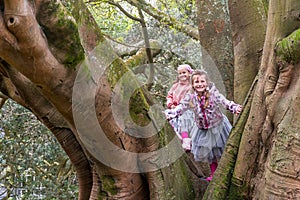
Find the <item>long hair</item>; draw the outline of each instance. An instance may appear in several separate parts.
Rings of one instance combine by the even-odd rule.
[[[194,70],[194,71],[191,76],[190,78],[190,82],[192,86],[192,89],[191,89],[193,93],[195,92],[193,83],[194,81],[194,76],[199,76],[204,75],[206,81],[209,86],[210,82],[207,72],[203,70]],[[205,96],[205,101],[204,106],[203,104],[204,109],[208,107],[209,103],[209,99],[210,95],[209,90],[206,90],[205,94],[204,98]],[[201,96],[198,95],[197,99],[201,101]]]

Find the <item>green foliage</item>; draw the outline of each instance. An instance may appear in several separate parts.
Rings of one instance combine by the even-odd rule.
[[[130,15],[135,18],[140,18],[138,14],[138,8],[130,4],[126,1],[100,0],[96,0],[98,1],[89,2],[88,6],[103,33],[108,35],[112,37],[120,42],[124,42],[126,36],[133,30],[137,32],[140,27],[140,23],[130,18],[126,15],[118,8],[113,4],[117,3]],[[192,25],[193,26],[197,26],[196,21],[196,11],[195,0],[187,0],[183,1],[171,0],[158,0],[154,1],[142,1],[143,5],[143,8],[152,7],[154,10],[165,13],[165,17],[170,17],[175,19],[179,22]],[[162,19],[159,22],[144,11],[145,18],[148,28],[155,27],[166,28],[161,23],[166,20]],[[167,27],[176,31],[172,25]]]
[[[174,0],[157,0],[157,8],[165,13],[169,16],[173,16],[176,20],[178,20],[183,23],[194,25],[195,25],[195,20],[197,16],[196,15],[196,11],[195,0],[186,0],[182,1]]]
[[[8,101],[1,110],[0,115],[1,119],[0,124],[0,153],[0,188],[6,188],[8,193],[12,193],[12,199],[20,198],[20,193],[22,193],[22,199],[76,199],[78,192],[78,186],[74,171],[68,158],[50,131],[46,128],[27,110],[11,101]]]
[[[121,42],[123,42],[123,34],[128,34],[128,32],[132,29],[133,25],[137,24],[139,22],[134,21],[131,19],[127,17],[119,10],[114,6],[108,3],[106,2],[108,1],[98,0],[100,1],[96,1],[92,4],[88,4],[88,6],[91,12],[98,24],[102,32],[103,33],[109,35],[117,40]],[[131,8],[127,11],[131,14],[137,13],[137,9],[130,7],[126,4],[127,6],[124,7]]]

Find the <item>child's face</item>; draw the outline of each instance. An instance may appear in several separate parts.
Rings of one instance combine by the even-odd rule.
[[[185,81],[189,80],[189,78],[190,74],[188,70],[184,68],[180,69],[178,69],[177,73],[178,71],[178,77],[180,81]]]
[[[201,93],[205,91],[206,91],[207,86],[208,84],[206,78],[206,76],[204,75],[195,75],[194,77],[193,75],[193,80],[192,85],[194,89],[197,93]]]

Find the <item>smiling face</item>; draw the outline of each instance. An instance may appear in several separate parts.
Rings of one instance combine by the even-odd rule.
[[[190,75],[189,71],[185,68],[180,68],[177,70],[178,76],[179,81],[180,81],[184,82],[189,81],[189,77]]]
[[[207,78],[205,74],[197,74],[193,76],[192,81],[192,86],[197,93],[199,94],[205,92],[208,85],[208,83]]]

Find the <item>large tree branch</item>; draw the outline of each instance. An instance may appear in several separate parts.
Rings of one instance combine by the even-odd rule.
[[[140,139],[127,134],[123,128],[119,126],[113,116],[112,104],[113,94],[120,94],[112,91],[126,73],[131,72],[109,47],[88,11],[81,1],[73,3],[72,13],[77,23],[81,43],[87,56],[85,68],[84,75],[91,75],[88,80],[84,79],[83,82],[79,82],[95,88],[95,92],[91,98],[96,101],[94,106],[96,117],[95,124],[82,120],[87,131],[81,129],[73,123],[73,114],[78,114],[87,118],[91,110],[83,110],[74,103],[75,111],[71,110],[73,89],[79,94],[81,99],[89,98],[92,91],[73,88],[78,66],[74,69],[67,69],[51,51],[40,29],[31,6],[24,0],[12,0],[12,2],[5,1],[7,5],[5,18],[9,20],[9,32],[18,38],[18,49],[10,46],[16,52],[15,59],[1,54],[0,55],[11,66],[22,74],[33,83],[50,105],[54,105],[56,110],[66,121],[74,134],[80,134],[79,144],[89,153],[85,154],[95,163],[97,172],[103,185],[100,192],[110,199],[124,198],[129,199],[144,199],[149,198],[149,193],[155,199],[167,198],[169,194],[165,192],[167,185],[163,182],[164,174],[169,170],[159,169],[153,172],[147,172],[147,180],[143,174],[118,170],[113,166],[100,163],[107,152],[102,141],[107,139],[116,147],[118,155],[125,155],[126,159],[117,159],[118,164],[130,166],[142,173],[149,168],[143,163],[149,163],[157,167],[156,161],[160,159],[156,154],[152,154],[148,157],[142,157],[143,153],[149,153],[159,149],[160,135],[156,134],[148,139]],[[137,101],[137,107],[129,114],[142,123],[154,124],[149,118],[148,114],[149,106],[142,91],[138,89],[133,95],[132,100]],[[177,195],[190,194],[190,189],[184,188],[179,191],[172,191]],[[38,111],[41,119],[44,119],[45,115],[42,111],[44,107],[40,106]],[[135,124],[126,124],[126,129],[135,131]],[[95,61],[96,67],[108,67],[92,69],[88,62]],[[100,131],[93,129],[94,125],[101,127],[105,135],[101,135]],[[62,136],[64,144],[72,140],[66,136]],[[20,10],[14,10],[13,4],[18,4]],[[137,79],[133,75],[130,79],[135,84]],[[116,159],[110,155],[115,152],[110,151],[108,154],[110,159]],[[88,192],[84,196],[84,200],[91,193],[86,186]],[[134,152],[132,157],[126,158],[130,152]],[[82,105],[89,108],[85,101]],[[45,125],[49,118],[45,118]],[[65,130],[58,130],[61,134]],[[182,169],[179,173],[184,173]],[[180,176],[183,180],[185,177]],[[46,114],[53,114],[52,112]]]
[[[76,75],[73,70],[68,69],[55,58],[48,47],[47,41],[36,20],[33,8],[26,0],[19,1],[14,0],[12,1],[4,1],[5,5],[4,18],[9,32],[13,34],[17,39],[17,49],[11,46],[12,50],[6,53],[2,51],[0,55],[4,60],[20,72],[38,86],[41,91],[56,107],[66,118],[72,124],[72,112],[70,98],[71,100],[73,81]]]
[[[299,1],[284,1],[276,0],[269,3],[267,27],[260,67],[258,82],[247,122],[244,129],[237,160],[235,165],[234,176],[238,181],[231,187],[235,192],[235,198],[243,199],[247,197],[266,198],[276,194],[280,194],[282,198],[288,198],[284,191],[293,190],[291,186],[295,186],[299,179],[295,172],[295,168],[288,166],[297,166],[296,156],[289,150],[299,147],[294,143],[290,143],[295,137],[295,131],[299,128],[298,123],[294,123],[298,117],[299,103],[298,98],[299,94],[299,68],[297,63],[293,64],[288,62],[278,65],[275,51],[277,42],[290,33],[299,28],[300,22],[297,18],[299,12],[295,12],[295,10],[299,11]],[[268,95],[274,95],[274,100],[279,103],[272,105]],[[272,107],[276,108],[275,113],[269,112]],[[289,54],[289,50],[284,52],[283,57]],[[288,180],[289,184],[281,184],[287,182]],[[292,138],[286,140],[282,138]],[[295,47],[299,45],[294,43]],[[288,162],[285,161],[288,156]],[[287,59],[291,61],[295,59]],[[281,81],[278,85],[277,81]]]

